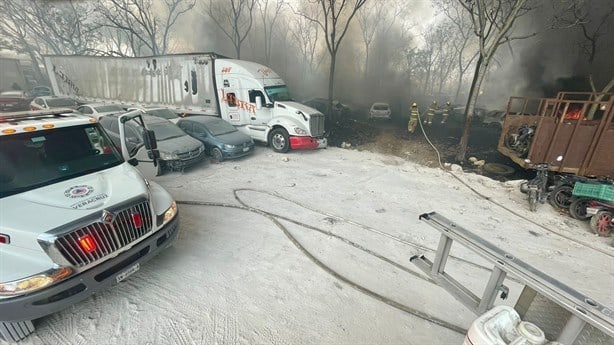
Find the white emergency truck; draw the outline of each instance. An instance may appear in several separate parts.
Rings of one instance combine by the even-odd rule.
[[[178,231],[177,206],[170,194],[157,184],[146,179],[134,166],[138,164],[137,158],[130,157],[124,139],[121,144],[123,156],[95,119],[60,109],[56,111],[34,111],[15,113],[0,113],[0,338],[10,341],[19,341],[34,331],[33,320],[60,310],[84,299],[103,288],[121,281],[138,270],[142,264],[173,243]],[[145,145],[149,153],[147,165],[157,161],[155,135],[144,129]],[[131,119],[142,122],[139,111],[122,115],[118,120],[123,135],[123,123]]]
[[[181,114],[202,114],[220,116],[254,139],[269,144],[276,152],[285,152],[291,149],[313,149],[326,147],[324,115],[317,110],[293,101],[287,87],[281,77],[270,68],[253,62],[223,58],[212,52],[144,57],[46,56],[44,61],[55,94],[74,97],[90,102],[113,102],[129,107],[139,107],[148,106],[167,107]]]

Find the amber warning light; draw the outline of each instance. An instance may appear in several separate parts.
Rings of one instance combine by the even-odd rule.
[[[96,250],[96,244],[93,238],[89,235],[82,236],[84,237],[79,238],[79,244],[82,250],[89,254]]]

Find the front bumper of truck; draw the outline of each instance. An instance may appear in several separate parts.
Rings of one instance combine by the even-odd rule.
[[[312,149],[327,148],[327,138],[319,138],[300,136],[290,136],[290,148],[294,150],[305,149]]]
[[[115,257],[61,282],[44,289],[22,296],[0,300],[0,321],[15,322],[33,320],[51,314],[83,300],[97,292],[111,285],[115,284],[124,277],[131,273],[142,264],[148,261],[173,243],[177,237],[179,225],[179,218],[177,214],[172,220],[168,222],[165,226],[131,248]]]

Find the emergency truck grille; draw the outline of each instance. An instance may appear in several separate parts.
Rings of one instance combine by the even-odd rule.
[[[63,235],[55,240],[55,245],[61,254],[73,265],[79,267],[84,266],[101,259],[125,247],[146,235],[152,230],[152,217],[148,202],[145,201],[115,213],[113,221],[109,223],[98,221]]]
[[[310,117],[310,132],[312,137],[321,137],[324,135],[325,127],[325,119],[324,115],[318,114],[311,114]]]

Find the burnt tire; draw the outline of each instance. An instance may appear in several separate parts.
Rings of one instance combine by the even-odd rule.
[[[590,200],[590,199],[583,198],[579,198],[571,202],[570,206],[569,207],[569,212],[572,217],[579,220],[587,220],[591,217],[587,215],[587,211],[586,209]]]
[[[568,209],[572,202],[572,195],[573,187],[568,185],[560,185],[553,190],[550,194],[549,201],[552,206],[556,208]]]
[[[290,148],[289,136],[287,131],[282,128],[276,128],[270,133],[269,138],[270,147],[271,146],[275,152],[284,153],[288,152]]]
[[[600,236],[606,237],[610,235],[614,227],[612,220],[614,216],[612,212],[606,211],[600,211],[591,217],[590,222],[590,226],[592,231]]]
[[[529,189],[528,193],[529,197],[528,198],[530,211],[534,212],[537,210],[538,196],[538,191],[535,189]]]

